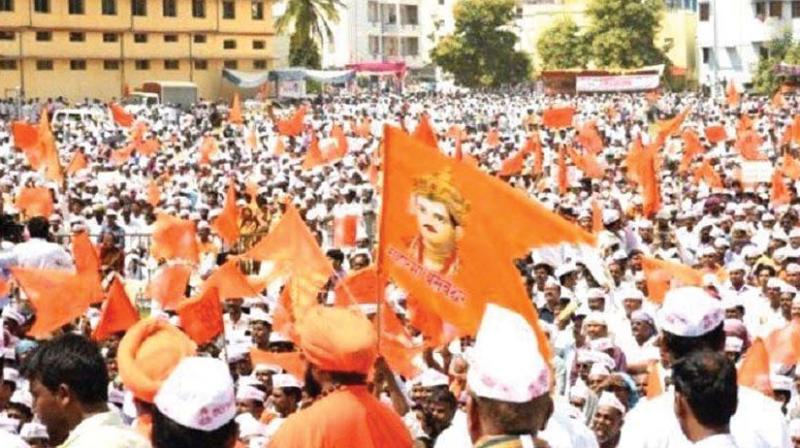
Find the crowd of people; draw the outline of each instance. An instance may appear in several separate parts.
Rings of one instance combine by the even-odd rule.
[[[34,168],[11,134],[14,119],[35,123],[64,107],[108,112],[100,101],[30,100],[19,111],[14,103],[0,101],[0,270],[10,285],[2,301],[2,383],[0,387],[0,447],[436,447],[800,447],[800,353],[768,359],[769,372],[758,384],[738,385],[760,354],[751,348],[793,339],[800,312],[800,209],[795,187],[800,129],[794,123],[800,104],[795,96],[719,98],[687,93],[557,96],[521,90],[440,95],[359,94],[315,98],[304,103],[303,133],[283,136],[276,125],[302,107],[246,103],[241,124],[230,122],[228,103],[199,103],[187,110],[156,105],[139,114],[133,127],[94,118],[51,124],[63,167],[81,153],[88,163],[58,183]],[[380,146],[385,124],[413,132],[424,118],[432,125],[442,153],[467,157],[488,175],[495,176],[598,237],[591,258],[578,248],[534,249],[517,264],[553,356],[545,359],[530,323],[507,309],[489,304],[477,333],[433,346],[411,321],[406,294],[394,285],[385,290],[390,309],[424,350],[414,362],[414,377],[393,370],[378,353],[377,306],[335,307],[337,281],[374,263],[380,225]],[[335,270],[314,307],[295,323],[296,336],[273,331],[283,283],[275,280],[256,295],[224,300],[224,332],[210,344],[197,345],[183,330],[175,313],[150,297],[148,285],[165,260],[153,257],[151,236],[159,213],[194,222],[201,255],[185,291],[190,297],[216,268],[271,233],[292,206],[298,210]],[[98,304],[45,339],[28,335],[38,312],[14,284],[13,267],[75,270],[70,237],[85,231],[98,251],[104,287],[121,278],[142,319],[128,329],[99,342],[90,338],[102,313]],[[660,209],[647,217],[644,195],[627,162],[632,146],[659,147]],[[241,237],[236,244],[225,243],[211,226],[223,210],[230,182],[236,187]],[[700,282],[673,277],[665,294],[657,296],[647,260],[663,260],[701,274]],[[49,188],[55,207],[49,216],[32,216],[16,199],[25,187]],[[583,129],[596,131],[594,152],[602,173],[589,176],[578,160],[563,160],[564,147],[590,152]],[[342,131],[348,151],[328,163],[305,164],[310,145],[336,145]],[[542,124],[542,111],[565,103],[575,108],[573,126],[556,130]],[[543,159],[527,158],[518,170],[506,172],[506,164],[534,136],[541,145]],[[259,360],[253,352],[302,353],[302,370]],[[158,151],[134,151],[120,158],[133,139],[158,141]],[[339,239],[340,218],[356,216],[353,239]],[[241,269],[254,275],[269,273],[269,263],[242,262]],[[679,128],[659,137],[659,124],[683,114]],[[701,150],[688,158],[685,131],[693,131]],[[772,167],[767,181],[751,180],[752,170]],[[743,154],[741,141],[746,133],[758,154]],[[775,197],[776,182],[786,185],[783,197]],[[568,163],[568,178],[560,179],[560,163]]]

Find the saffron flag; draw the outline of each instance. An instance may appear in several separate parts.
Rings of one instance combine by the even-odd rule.
[[[282,135],[296,137],[303,133],[303,126],[306,110],[306,106],[301,106],[296,109],[292,117],[287,120],[278,120],[277,124],[278,132]]]
[[[214,287],[203,291],[196,297],[182,301],[177,307],[176,311],[180,319],[181,325],[185,333],[200,346],[211,341],[224,330],[223,323],[221,302],[219,298],[218,292]]]
[[[87,232],[83,231],[74,234],[72,238],[72,252],[77,274],[83,275],[86,282],[86,287],[91,289],[92,292],[90,298],[91,303],[96,303],[101,302],[104,298],[104,294],[101,282],[101,267],[98,253],[91,241]]]
[[[211,158],[218,150],[218,146],[216,140],[213,136],[204,136],[201,142],[200,147],[200,158],[198,163],[201,165],[205,165],[210,164]]]
[[[239,94],[235,92],[234,96],[231,108],[230,108],[228,116],[228,122],[235,124],[243,124],[244,120],[243,118],[241,104]]]
[[[407,378],[411,378],[415,377],[420,373],[420,369],[413,364],[414,359],[421,355],[425,347],[421,345],[414,344],[413,340],[404,327],[402,323],[388,304],[384,302],[380,309],[380,326],[376,325],[380,330],[380,338],[379,353],[385,359],[391,370]]]
[[[563,196],[569,191],[569,180],[567,163],[566,162],[565,149],[561,148],[559,151],[558,164],[557,179],[557,183],[559,194]]]
[[[27,219],[38,216],[48,217],[54,212],[53,198],[49,189],[32,187],[24,187],[19,193],[16,200],[15,205],[17,209],[22,211]]]
[[[491,148],[495,148],[501,145],[500,132],[495,128],[491,128],[487,134],[486,141],[487,146]]]
[[[110,108],[113,119],[116,124],[122,127],[130,127],[133,125],[134,119],[132,115],[126,111],[119,105],[115,103],[111,103]]]
[[[726,102],[728,106],[734,107],[738,107],[740,102],[740,95],[735,86],[733,81],[729,81],[726,91]]]
[[[79,275],[66,270],[48,269],[18,268],[11,268],[12,274],[27,297],[36,313],[36,319],[29,333],[33,337],[42,338],[72,321],[83,314],[89,308],[91,292],[84,286],[83,278]]]
[[[800,359],[800,319],[793,319],[782,328],[774,330],[768,335],[764,341],[765,347],[769,355],[771,363],[776,363],[785,366],[796,365]]]
[[[254,286],[240,270],[238,261],[235,259],[231,259],[215,270],[214,270],[201,287],[201,291],[212,289],[216,289],[220,300],[257,296],[263,287]]]
[[[210,226],[223,240],[229,246],[235,244],[238,240],[240,236],[239,221],[239,210],[236,204],[236,191],[235,182],[232,178],[229,183],[222,212],[216,217],[212,221]]]
[[[186,296],[186,289],[192,270],[189,266],[178,264],[161,266],[147,287],[147,292],[150,298],[158,301],[164,310],[174,310],[177,306]]]
[[[378,303],[379,288],[383,287],[383,283],[379,280],[377,269],[374,265],[369,267],[353,272],[349,274],[338,282],[335,288],[335,304],[338,306],[348,306],[358,304]]]
[[[764,140],[754,131],[748,129],[747,131],[741,132],[734,145],[744,159],[752,161],[767,160],[766,156],[760,152],[760,148]]]
[[[312,130],[309,146],[306,152],[302,167],[304,170],[308,170],[318,166],[326,164],[327,162],[319,146],[319,142],[316,135]]]
[[[88,168],[88,161],[85,155],[80,151],[76,151],[72,159],[66,169],[67,175],[71,176],[84,169]]]
[[[593,154],[599,153],[603,148],[603,140],[596,128],[596,125],[594,121],[589,121],[582,126],[577,137],[578,143],[587,151]]]
[[[156,181],[151,179],[148,184],[147,193],[147,200],[150,205],[154,208],[156,208],[160,202],[161,191]]]
[[[349,146],[347,138],[341,125],[336,124],[331,130],[330,134],[331,138],[335,139],[336,143],[335,153],[332,155],[337,158],[342,158],[347,154],[349,150]]]
[[[20,121],[14,121],[11,125],[12,135],[14,139],[14,145],[22,149],[37,147],[39,140],[39,133],[37,127],[26,122]]]
[[[566,243],[594,245],[594,236],[555,214],[502,181],[466,164],[461,163],[425,145],[398,129],[386,126],[384,130],[385,160],[379,265],[380,275],[387,275],[417,300],[428,313],[438,316],[465,334],[473,334],[477,329],[486,303],[490,301],[520,313],[538,329],[537,314],[530,301],[514,261],[536,247]],[[545,344],[543,353],[550,353]]]
[[[109,288],[108,298],[103,304],[99,321],[97,326],[92,334],[92,339],[99,341],[104,340],[115,333],[125,331],[133,325],[139,320],[139,313],[134,307],[125,291],[124,286],[118,275],[115,275]]]
[[[543,114],[542,122],[545,127],[552,128],[564,128],[572,126],[573,119],[575,112],[575,108],[570,106],[568,107],[550,108],[544,111]]]
[[[786,176],[787,176],[794,180],[800,179],[800,162],[795,159],[791,154],[787,152],[784,156],[783,161],[783,170]]]
[[[194,263],[199,263],[199,249],[197,241],[195,224],[191,221],[178,218],[165,214],[159,214],[154,225],[153,238],[152,255],[156,260],[161,259],[170,260],[179,259]]]
[[[436,134],[431,125],[427,114],[421,114],[419,122],[413,133],[413,137],[432,147],[438,148],[438,143]]]
[[[682,134],[682,138],[684,145],[684,152],[679,167],[679,172],[686,172],[695,156],[704,153],[704,148],[701,143],[699,137],[695,131],[691,129],[686,129]]]
[[[657,122],[658,136],[658,141],[663,142],[670,136],[677,135],[682,125],[689,113],[689,108],[687,108],[673,118]]]
[[[727,140],[727,135],[726,131],[724,127],[720,125],[713,125],[705,128],[705,134],[708,140],[713,144],[719,143]]]
[[[604,230],[604,225],[602,217],[602,208],[599,201],[595,197],[592,201],[592,233],[597,234]]]
[[[306,363],[300,352],[285,352],[281,353],[264,351],[253,347],[250,352],[250,359],[253,366],[260,365],[278,366],[297,378],[304,378],[306,366]]]
[[[524,167],[524,163],[526,155],[525,152],[520,150],[515,152],[501,162],[501,167],[498,175],[506,177],[519,174],[521,173]]]
[[[757,338],[744,355],[743,360],[738,370],[738,384],[758,391],[768,396],[772,396],[773,392],[770,381],[770,364],[769,355],[766,349],[764,342],[761,338]]]
[[[687,286],[698,286],[702,285],[703,272],[677,262],[668,261],[647,257],[643,257],[642,264],[647,286],[648,294],[650,300],[656,303],[662,303],[667,292],[674,287]]]
[[[772,180],[770,202],[774,205],[788,204],[791,200],[792,195],[784,181],[782,171],[778,168],[776,168],[773,173]]]
[[[695,170],[694,177],[696,182],[704,182],[711,188],[721,188],[724,186],[720,176],[714,168],[713,168],[708,160],[704,160],[700,167]]]
[[[333,238],[334,240],[333,245],[338,248],[347,247],[355,247],[357,240],[357,235],[358,215],[343,215],[334,218]]]
[[[112,150],[111,152],[110,161],[118,166],[124,164],[128,162],[132,156],[135,149],[135,144],[131,143],[124,148],[117,150]]]
[[[661,383],[661,380],[657,372],[656,363],[650,363],[647,368],[646,398],[651,399],[655,398],[663,393],[663,387]]]

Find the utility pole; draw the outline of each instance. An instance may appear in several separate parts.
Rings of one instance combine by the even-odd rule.
[[[718,94],[719,84],[719,75],[718,70],[719,66],[718,45],[718,39],[717,0],[712,0],[711,9],[712,7],[713,29],[713,77],[712,96],[716,96]]]

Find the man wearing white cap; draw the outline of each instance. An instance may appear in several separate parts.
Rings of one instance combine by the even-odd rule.
[[[154,400],[152,438],[153,448],[233,448],[237,441],[236,408],[233,381],[225,363],[213,358],[187,357],[182,360],[161,386]]]
[[[272,405],[277,416],[270,421],[265,430],[268,442],[275,434],[287,417],[297,411],[299,403],[302,397],[302,386],[299,380],[291,374],[277,374],[272,376],[273,386],[271,398]]]
[[[720,301],[713,298],[701,288],[687,287],[672,290],[667,294],[657,317],[657,323],[662,333],[662,356],[667,358],[672,364],[697,351],[710,350],[721,353],[724,349],[725,335],[723,328],[724,313]],[[619,447],[626,448],[685,447],[691,446],[681,431],[674,413],[675,393],[669,391],[659,396],[641,403],[627,415]],[[785,421],[779,407],[775,401],[751,389],[739,387],[739,405],[731,423],[732,436],[739,447],[785,447],[788,443]]]
[[[605,391],[599,397],[596,411],[592,419],[592,429],[597,439],[600,448],[614,448],[618,445],[620,437],[620,432],[626,411],[625,407],[613,393]]]
[[[477,448],[500,447],[506,448],[535,446],[533,439],[539,430],[543,429],[553,410],[553,404],[548,392],[552,381],[549,368],[539,351],[536,336],[529,324],[520,315],[503,308],[489,304],[486,309],[473,349],[470,354],[471,364],[467,376],[469,396],[467,411],[470,435]],[[508,346],[514,343],[515,350],[511,353],[497,348]]]

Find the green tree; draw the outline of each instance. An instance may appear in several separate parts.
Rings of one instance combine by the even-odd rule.
[[[319,68],[321,59],[318,43],[322,43],[326,39],[333,41],[331,25],[339,20],[337,8],[345,5],[339,0],[287,0],[286,12],[276,21],[275,26],[277,32],[282,33],[293,27],[293,31],[290,40],[290,53],[289,58],[291,64],[315,68]],[[306,65],[311,63],[315,65]]]
[[[556,21],[542,33],[537,43],[537,51],[542,60],[543,68],[552,69],[585,68],[589,60],[589,47],[584,37],[580,33],[580,29],[572,18],[567,16]]]
[[[440,39],[431,52],[431,57],[434,63],[453,75],[457,83],[469,87],[494,87],[528,80],[532,68],[528,54],[513,49],[517,42],[517,36],[507,28],[514,18],[516,0],[462,0],[454,7],[455,33]]]
[[[791,28],[785,28],[782,32],[767,44],[767,57],[760,58],[753,81],[754,87],[758,93],[766,95],[774,93],[777,89],[782,81],[782,77],[775,74],[774,70],[775,66],[783,62],[790,64],[800,64],[800,43],[794,43]]]
[[[664,0],[590,0],[587,11],[590,22],[586,35],[589,42],[592,59],[598,68],[636,68],[648,65],[665,63],[667,59],[663,49],[658,48],[655,43],[655,38],[660,28],[660,22],[665,10]]]

